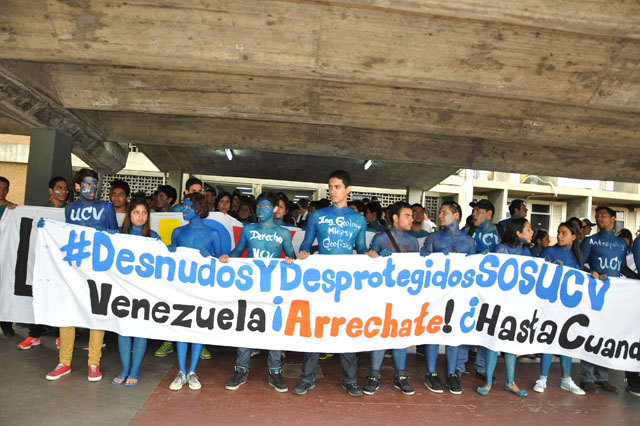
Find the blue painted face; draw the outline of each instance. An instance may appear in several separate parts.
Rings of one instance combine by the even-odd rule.
[[[261,200],[258,204],[256,209],[256,213],[258,218],[260,222],[264,222],[270,220],[273,216],[274,212],[273,211],[273,207],[270,201],[266,200]]]
[[[95,199],[98,185],[98,181],[95,178],[87,177],[82,180],[80,193],[83,198],[90,201]]]
[[[192,201],[187,199],[183,203],[183,210],[182,208],[183,217],[185,220],[190,221],[196,217],[197,216],[198,216],[196,212],[194,211]]]

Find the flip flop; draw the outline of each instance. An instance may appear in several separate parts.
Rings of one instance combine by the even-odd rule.
[[[504,390],[505,390],[516,395],[521,397],[525,397],[528,396],[527,390],[521,389],[517,391],[516,391],[512,389],[506,384],[504,386]]]
[[[129,378],[128,376],[124,382],[124,385],[127,386],[131,387],[132,386],[136,386],[139,382],[140,378],[139,376],[135,377],[133,377],[129,376]],[[130,382],[130,380],[135,380],[135,382]]]
[[[122,385],[127,380],[127,376],[121,377],[118,375],[112,380],[112,384],[115,385]]]

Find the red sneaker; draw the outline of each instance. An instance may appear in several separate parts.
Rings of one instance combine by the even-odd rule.
[[[102,374],[101,374],[99,366],[94,365],[90,365],[88,368],[88,380],[93,382],[94,381],[100,381],[102,378]]]
[[[71,369],[70,367],[63,364],[58,364],[56,368],[52,371],[47,374],[46,379],[49,380],[57,380],[63,376],[70,373]]]
[[[28,337],[26,339],[17,345],[18,348],[23,350],[27,350],[31,348],[32,346],[36,346],[41,344],[41,342],[40,338]]]
[[[56,346],[59,351],[60,347],[60,337],[56,337],[55,342],[56,340]]]

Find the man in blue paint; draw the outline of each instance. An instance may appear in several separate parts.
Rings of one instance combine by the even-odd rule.
[[[471,236],[475,240],[476,246],[476,253],[480,253],[485,254],[494,252],[501,239],[496,227],[492,222],[495,211],[494,205],[488,200],[482,199],[476,202],[472,202],[468,205],[473,208],[472,213],[473,225],[474,229]],[[485,347],[478,347],[476,353],[475,364],[476,374],[486,381]],[[465,365],[468,359],[469,345],[460,345],[458,352],[458,357],[456,369],[458,376],[466,371]],[[470,228],[466,226],[462,229],[462,233],[469,234]]]
[[[329,177],[329,193],[332,204],[331,206],[314,211],[308,220],[305,237],[301,245],[298,255],[298,259],[303,260],[307,258],[313,242],[317,238],[320,254],[352,254],[355,247],[358,254],[366,254],[366,222],[363,216],[348,207],[347,202],[348,195],[351,190],[351,179],[349,174],[342,170],[336,170]],[[357,355],[353,353],[341,353],[340,358],[343,372],[342,381],[342,387],[352,396],[362,396],[362,391],[357,385]],[[303,369],[299,382],[292,392],[297,395],[304,395],[309,390],[315,388],[315,379],[319,357],[319,353],[304,353]]]
[[[433,253],[457,253],[476,254],[476,244],[474,239],[461,231],[459,225],[461,214],[461,208],[455,201],[445,201],[441,207],[439,215],[439,231],[430,234],[420,252],[423,257]],[[436,371],[436,362],[439,348],[439,344],[426,344],[426,353],[427,373],[424,384],[431,391],[435,393],[443,393],[442,381]],[[446,386],[452,394],[461,394],[462,390],[456,368],[459,347],[446,345],[447,374]]]
[[[98,187],[98,174],[90,169],[82,169],[74,176],[74,190],[80,194],[79,200],[67,205],[65,209],[65,222],[94,228],[100,231],[112,231],[117,232],[119,228],[113,206],[109,202],[96,199]],[[72,359],[75,336],[75,327],[60,327],[60,340],[59,363],[56,368],[47,374],[46,380],[57,380],[71,371],[70,367]],[[98,381],[103,378],[99,367],[104,337],[104,330],[90,330],[88,364],[88,381]]]
[[[411,206],[413,217],[411,229],[408,232],[410,235],[416,238],[425,238],[430,233],[423,229],[425,214],[425,210],[423,206],[419,203],[415,203]]]
[[[616,237],[615,230],[616,212],[607,206],[601,206],[596,209],[596,222],[600,231],[596,234],[585,238],[581,245],[582,260],[588,265],[592,276],[597,279],[606,280],[610,277],[619,277],[621,268],[626,256],[626,244],[623,239]],[[581,364],[581,388],[588,392],[595,392],[600,388],[606,391],[617,393],[617,387],[608,382],[608,368],[596,365],[582,359]]]
[[[385,226],[381,224],[380,220],[382,216],[382,208],[379,202],[374,202],[372,201],[365,206],[364,211],[365,215],[365,219],[367,223],[367,232],[382,232],[386,230]]]
[[[499,221],[497,229],[501,232],[504,232],[508,224],[512,219],[519,218],[527,218],[528,209],[525,201],[521,199],[515,199],[510,202],[508,209],[510,213],[510,217]]]
[[[393,222],[392,227],[384,232],[376,234],[372,240],[369,253],[369,257],[387,256],[397,252],[403,253],[418,252],[419,248],[417,239],[409,233],[413,220],[412,206],[405,202],[397,202],[389,207],[389,213]],[[392,349],[392,355],[396,372],[394,376],[394,386],[406,395],[414,395],[414,389],[410,386],[409,378],[405,371],[407,351],[406,347],[399,349]],[[362,393],[373,395],[380,385],[380,370],[384,359],[385,349],[371,351],[371,362],[370,371]]]
[[[160,185],[155,195],[154,194],[153,208],[155,212],[168,212],[176,201],[177,197],[177,193],[176,189],[169,185]]]
[[[197,249],[204,257],[213,256],[222,256],[219,232],[202,222],[209,214],[208,207],[202,194],[195,192],[187,195],[183,203],[183,216],[189,223],[174,230],[171,237],[171,243],[168,247],[169,251],[175,252],[177,247],[187,247]],[[179,372],[168,388],[172,390],[180,390],[184,384],[188,383],[190,390],[199,390],[201,385],[195,372],[203,344],[192,343],[190,369],[186,371],[186,357],[189,343],[183,342],[176,342],[179,367]]]
[[[272,259],[279,258],[284,249],[286,263],[292,263],[296,258],[292,243],[291,233],[286,229],[274,223],[274,215],[279,208],[277,195],[272,192],[261,194],[258,198],[256,212],[259,222],[254,224],[250,224],[243,227],[238,243],[230,255],[224,255],[220,257],[220,261],[226,263],[230,257],[240,257],[246,248],[249,258],[255,258]],[[235,390],[247,382],[250,366],[251,348],[238,348],[235,371],[234,375],[224,387],[228,390]],[[279,392],[288,392],[288,387],[281,375],[281,364],[282,350],[268,350],[268,383]]]

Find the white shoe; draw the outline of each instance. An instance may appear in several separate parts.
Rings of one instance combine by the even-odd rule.
[[[577,395],[585,395],[585,391],[583,390],[579,387],[573,382],[572,378],[569,377],[568,379],[562,379],[561,384],[561,389],[571,392]]]
[[[175,378],[171,383],[169,387],[170,390],[176,390],[174,391],[180,390],[183,386],[183,385],[187,383],[187,379],[184,373],[180,371]]]
[[[201,384],[195,372],[192,372],[187,375],[187,379],[189,387],[192,390],[200,390],[201,388]]]
[[[538,379],[533,387],[533,390],[536,392],[543,393],[545,390],[547,386],[547,380],[545,379]]]

